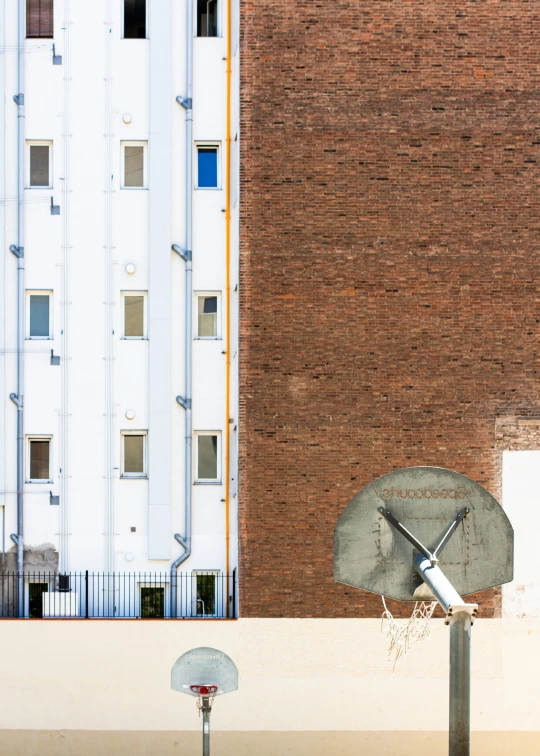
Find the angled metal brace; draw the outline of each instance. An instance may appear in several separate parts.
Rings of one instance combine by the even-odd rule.
[[[449,527],[438,545],[433,552],[433,556],[436,560],[439,554],[444,548],[457,528],[459,524],[467,514],[469,514],[470,510],[467,506],[459,512],[455,519]]]
[[[19,259],[24,257],[24,247],[18,247],[15,245],[10,245],[10,251]]]
[[[192,403],[191,399],[186,399],[180,395],[176,397],[176,402],[186,410],[191,408]]]
[[[12,401],[18,408],[22,407],[22,403],[18,395],[12,392],[13,393],[10,393],[9,397]]]

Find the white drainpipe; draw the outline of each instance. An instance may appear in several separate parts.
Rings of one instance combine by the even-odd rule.
[[[183,408],[185,413],[185,533],[183,537],[175,533],[176,540],[184,547],[184,553],[173,562],[170,569],[171,616],[177,617],[177,569],[191,555],[192,465],[192,303],[193,298],[192,285],[192,211],[193,173],[193,121],[192,100],[193,78],[193,1],[186,1],[186,98],[176,97],[178,102],[186,111],[186,247],[184,251],[176,245],[172,247],[186,262],[185,277],[185,395],[176,399]]]
[[[18,616],[24,617],[24,545],[23,541],[24,507],[23,489],[24,485],[24,407],[23,403],[24,385],[24,317],[25,313],[24,286],[24,150],[25,146],[24,107],[24,69],[26,0],[18,0],[18,93],[14,97],[18,110],[18,123],[17,134],[18,152],[17,159],[18,163],[17,170],[18,195],[17,246],[11,244],[10,251],[17,257],[17,393],[11,393],[10,397],[17,407],[17,534],[12,534],[11,538],[17,545],[18,597]]]

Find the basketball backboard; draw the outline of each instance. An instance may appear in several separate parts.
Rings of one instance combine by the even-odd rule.
[[[339,582],[399,600],[412,601],[418,599],[413,594],[423,582],[412,565],[416,546],[411,541],[417,540],[432,554],[437,550],[438,565],[461,597],[511,581],[513,577],[513,529],[504,511],[491,494],[480,485],[463,475],[443,468],[427,467],[413,467],[395,471],[379,478],[360,491],[345,508],[336,526],[334,542],[334,578]],[[401,525],[412,536],[410,540],[397,528]]]
[[[180,692],[199,697],[199,687],[217,688],[216,692],[212,689],[212,695],[219,695],[237,690],[238,686],[238,669],[232,660],[224,653],[214,648],[206,647],[199,647],[184,653],[176,662],[171,671],[171,687]]]

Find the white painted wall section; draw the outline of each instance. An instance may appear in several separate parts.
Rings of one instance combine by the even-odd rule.
[[[514,581],[503,587],[503,616],[521,618],[540,618],[540,553],[538,537],[540,530],[540,450],[538,451],[503,451],[502,504],[513,526],[515,535],[514,550]]]

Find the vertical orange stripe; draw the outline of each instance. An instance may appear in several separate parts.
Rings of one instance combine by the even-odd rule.
[[[231,0],[227,0],[227,45],[226,96],[226,211],[225,215],[226,229],[226,274],[225,297],[225,337],[226,367],[226,396],[225,400],[226,410],[225,439],[225,519],[226,545],[227,617],[230,617],[229,598],[229,577],[230,560],[229,556],[230,544],[230,488],[229,484],[230,474],[230,365],[230,353],[231,349],[230,336],[230,252],[231,242],[230,238],[231,226],[231,111],[232,51],[232,32],[231,25],[232,15]]]

